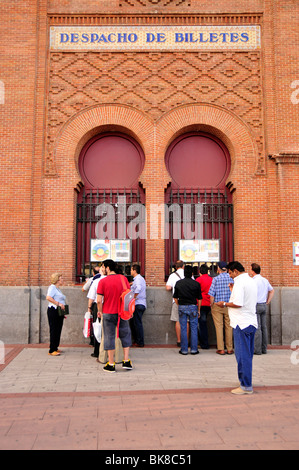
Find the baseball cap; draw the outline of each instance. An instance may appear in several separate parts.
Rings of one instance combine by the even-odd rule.
[[[227,267],[227,263],[223,261],[222,261],[218,263],[218,267],[221,269],[226,269]]]

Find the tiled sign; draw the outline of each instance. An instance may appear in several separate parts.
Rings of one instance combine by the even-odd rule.
[[[254,50],[260,48],[260,26],[254,26],[87,26],[56,26],[50,28],[50,49],[58,51],[80,50],[105,51],[123,51],[127,50],[142,51],[160,51],[183,50],[193,51],[206,50]]]

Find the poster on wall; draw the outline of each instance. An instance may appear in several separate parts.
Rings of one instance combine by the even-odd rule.
[[[297,266],[299,266],[299,242],[293,242],[293,264]]]
[[[90,261],[95,262],[102,262],[107,259],[109,259],[112,257],[110,256],[111,250],[110,245],[110,241],[106,240],[95,239],[91,239],[90,260]]]
[[[185,262],[220,262],[220,239],[209,239],[207,240],[179,240],[179,259]]]
[[[119,262],[131,262],[131,240],[111,240],[111,257],[114,261]]]
[[[102,262],[108,259],[112,259],[116,262],[131,262],[131,240],[109,240],[91,239],[90,260],[92,262]]]

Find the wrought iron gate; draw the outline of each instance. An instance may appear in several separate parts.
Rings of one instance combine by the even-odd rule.
[[[185,239],[182,227],[184,221],[184,216],[183,209],[184,205],[189,205],[191,208],[190,212],[191,218],[190,222],[195,228],[197,204],[201,204],[202,212],[202,235],[203,239],[220,239],[220,260],[227,261],[233,260],[233,248],[234,244],[233,235],[233,212],[232,195],[226,188],[222,189],[174,189],[170,186],[166,191],[165,200],[169,210],[175,204],[181,209],[181,222],[175,217],[173,211],[168,210],[169,219],[169,237],[166,241],[165,272],[167,277],[173,270],[179,254],[179,241],[175,233],[178,229],[177,223],[181,223],[180,232]],[[216,263],[211,263],[211,275],[215,274],[216,270]],[[189,263],[194,265],[194,273],[197,275],[198,263]]]
[[[91,189],[87,191],[83,188],[78,196],[76,219],[76,281],[81,282],[92,273],[92,267],[98,263],[91,263],[91,240],[98,238],[96,232],[96,228],[100,218],[98,209],[101,207],[101,215],[105,215],[105,220],[108,226],[110,223],[113,230],[113,235],[108,232],[109,238],[113,238],[121,240],[127,239],[127,232],[128,226],[135,217],[134,208],[136,204],[141,205],[145,203],[145,193],[140,185],[137,189],[112,189],[108,190],[102,189]],[[145,244],[145,240],[138,237],[131,240],[132,259],[131,262],[119,262],[118,264],[122,269],[123,273],[130,276],[130,265],[137,262],[141,267],[141,272],[144,276]],[[129,207],[134,209],[128,211]],[[140,223],[145,222],[141,220]]]

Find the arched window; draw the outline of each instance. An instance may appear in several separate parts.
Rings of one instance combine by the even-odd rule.
[[[173,141],[167,150],[165,159],[167,168],[172,178],[172,182],[167,189],[165,195],[165,202],[168,209],[167,214],[169,226],[169,236],[166,240],[165,273],[169,275],[177,259],[184,257],[184,261],[199,267],[201,262],[206,262],[214,266],[218,254],[212,250],[219,246],[220,252],[219,256],[221,260],[231,261],[233,257],[233,211],[230,194],[225,185],[230,169],[230,157],[227,148],[217,137],[209,134],[197,132],[192,132],[183,135]],[[201,242],[201,245],[209,248],[202,248],[202,252],[198,253],[198,244],[183,242],[189,240],[210,240],[210,244]]]
[[[80,172],[84,185],[78,196],[77,211],[77,232],[76,275],[78,281],[91,273],[92,267],[108,258],[114,259],[122,269],[124,274],[130,275],[130,267],[133,262],[141,265],[141,272],[144,273],[145,215],[145,195],[143,189],[138,180],[144,165],[144,154],[139,144],[128,135],[119,133],[103,133],[92,138],[84,147],[81,152],[78,163]]]

